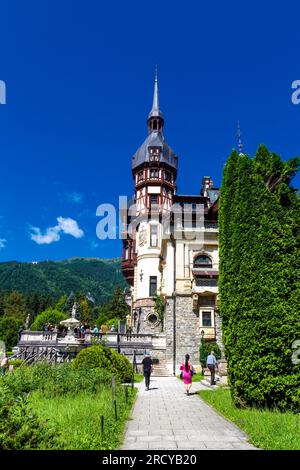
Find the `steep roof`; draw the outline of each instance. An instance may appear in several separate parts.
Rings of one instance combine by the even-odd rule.
[[[158,131],[152,131],[147,137],[141,146],[137,151],[132,158],[132,169],[134,169],[146,162],[149,162],[149,147],[157,147],[161,148],[160,162],[164,163],[176,169],[178,165],[178,158],[173,151],[166,142],[162,132]]]

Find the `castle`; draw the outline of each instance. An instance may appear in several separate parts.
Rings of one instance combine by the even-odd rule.
[[[132,172],[134,183],[133,209],[127,210],[127,228],[123,236],[122,273],[130,286],[132,311],[131,316],[131,326],[134,333],[153,335],[153,357],[166,366],[170,373],[175,373],[185,354],[189,353],[194,364],[199,364],[199,348],[201,341],[216,341],[222,349],[221,330],[221,322],[218,310],[218,206],[219,189],[214,187],[211,178],[207,176],[203,177],[199,195],[177,195],[176,181],[178,168],[178,158],[166,141],[163,133],[164,118],[159,105],[158,80],[155,76],[153,104],[147,120],[148,135],[132,158]]]

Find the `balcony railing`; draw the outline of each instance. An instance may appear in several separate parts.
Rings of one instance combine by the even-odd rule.
[[[199,278],[195,278],[195,286],[198,287],[218,287],[218,280],[216,279],[202,278],[204,279]]]

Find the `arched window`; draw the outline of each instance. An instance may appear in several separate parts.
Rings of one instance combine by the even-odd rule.
[[[194,268],[211,268],[212,266],[212,262],[210,258],[206,255],[198,255],[194,260]]]

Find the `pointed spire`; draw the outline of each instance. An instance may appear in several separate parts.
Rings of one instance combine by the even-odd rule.
[[[154,88],[153,101],[152,108],[148,116],[148,120],[149,119],[152,117],[162,117],[162,114],[159,108],[159,101],[158,86],[158,82],[157,65],[155,68],[155,77]]]
[[[238,126],[237,130],[238,144],[239,154],[242,155],[243,153],[243,146],[241,136],[241,132],[239,119],[237,125]]]

